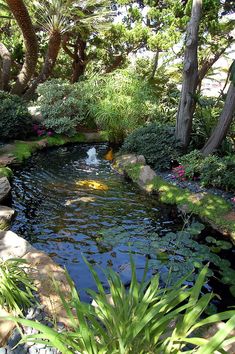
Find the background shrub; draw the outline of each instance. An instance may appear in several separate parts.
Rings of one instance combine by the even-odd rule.
[[[88,125],[88,109],[81,91],[78,85],[73,85],[66,81],[58,79],[53,79],[38,86],[37,91],[39,96],[38,101],[43,118],[43,124],[47,129],[51,129],[58,134],[65,134],[71,136],[76,133],[76,127],[79,125]]]
[[[99,85],[96,85],[95,94],[96,98],[90,106],[90,114],[93,116],[96,123],[100,128],[108,131],[112,139],[118,141],[122,141],[124,137],[138,127],[142,125],[147,121],[153,120],[156,112],[157,103],[156,102],[156,97],[150,84],[134,74],[134,73],[122,70],[117,70],[114,72],[103,76],[99,81]]]
[[[18,138],[25,138],[32,129],[32,121],[26,105],[20,97],[1,91],[0,92],[0,139],[5,140],[13,139]]]
[[[170,168],[171,161],[177,157],[179,153],[179,145],[175,139],[174,134],[174,129],[168,126],[153,123],[137,129],[125,139],[122,149],[123,152],[128,152],[132,153],[141,154],[145,156],[147,162],[151,165],[156,169],[165,169]]]
[[[200,183],[204,186],[211,186],[228,190],[235,191],[235,159],[233,155],[228,155],[223,157],[219,157],[215,155],[210,155],[204,158],[199,150],[195,150],[190,153],[181,157],[179,160],[185,169],[185,176],[192,179],[195,175],[200,176]]]

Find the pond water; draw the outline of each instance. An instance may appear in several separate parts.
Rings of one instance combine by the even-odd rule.
[[[193,262],[200,259],[196,257],[185,265],[183,257],[194,257],[197,250],[198,254],[205,252],[200,243],[200,238],[194,242],[191,252],[180,253],[180,247],[175,247],[175,243],[179,243],[177,231],[182,229],[184,221],[175,208],[161,204],[156,197],[150,197],[136,189],[132,183],[126,181],[113,170],[109,162],[103,159],[108,147],[104,145],[95,145],[98,153],[98,164],[87,165],[87,151],[92,146],[84,145],[78,145],[53,149],[39,153],[31,158],[26,165],[16,170],[13,181],[13,189],[12,204],[17,213],[12,230],[27,239],[38,249],[45,251],[59,264],[66,267],[80,292],[82,300],[89,300],[84,289],[89,288],[95,289],[94,283],[86,265],[82,259],[82,255],[94,265],[105,285],[105,279],[99,266],[103,268],[111,267],[120,274],[124,283],[128,286],[130,279],[130,261],[129,252],[133,254],[139,277],[142,275],[147,257],[150,265],[149,277],[152,272],[160,271],[162,283],[167,281],[169,269],[177,270],[177,276],[193,268]],[[230,250],[222,252],[224,263],[234,252]],[[187,249],[186,233],[181,240]],[[206,250],[210,251],[209,246],[205,246]],[[213,252],[213,257],[218,256]],[[196,228],[201,226],[196,224]]]

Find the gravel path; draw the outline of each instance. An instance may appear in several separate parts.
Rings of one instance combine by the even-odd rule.
[[[7,345],[3,348],[0,348],[0,354],[61,354],[58,350],[49,347],[43,344],[37,344],[29,343],[21,344],[17,345],[21,338],[21,334],[16,327],[8,341]],[[50,327],[54,327],[51,321],[48,317],[43,308],[39,306],[34,307],[29,309],[26,314],[26,318],[31,320],[35,320]],[[33,334],[37,333],[37,330],[27,327],[21,326],[22,333],[26,335]],[[64,325],[61,323],[57,323],[58,331],[64,330]]]

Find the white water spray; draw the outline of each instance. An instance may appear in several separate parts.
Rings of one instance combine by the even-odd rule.
[[[90,148],[87,152],[88,157],[86,159],[86,161],[85,159],[87,165],[97,165],[99,162],[97,158],[97,153],[95,147],[91,147],[93,148]]]

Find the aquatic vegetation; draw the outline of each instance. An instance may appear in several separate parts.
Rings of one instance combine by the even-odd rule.
[[[76,186],[81,187],[89,188],[90,189],[106,191],[109,189],[107,185],[100,181],[92,180],[81,180],[83,181],[78,181],[76,182]]]
[[[207,244],[200,243],[200,235],[205,226],[198,222],[194,222],[182,231],[174,232],[167,232],[164,236],[160,236],[156,233],[152,232],[148,233],[146,238],[141,237],[144,233],[143,228],[139,227],[138,231],[134,230],[134,233],[138,240],[132,238],[130,231],[123,228],[112,228],[100,231],[101,236],[100,241],[106,247],[110,246],[114,247],[123,240],[129,239],[130,249],[133,244],[135,248],[148,256],[151,268],[160,273],[161,280],[166,284],[172,285],[189,272],[193,272],[187,280],[194,281],[199,270],[210,261],[210,268],[207,277],[215,277],[219,281],[230,286],[231,293],[233,293],[233,288],[235,276],[235,271],[231,267],[230,260],[222,259],[219,254],[223,250],[227,250],[233,247],[229,241],[217,240],[210,236],[206,237]]]

